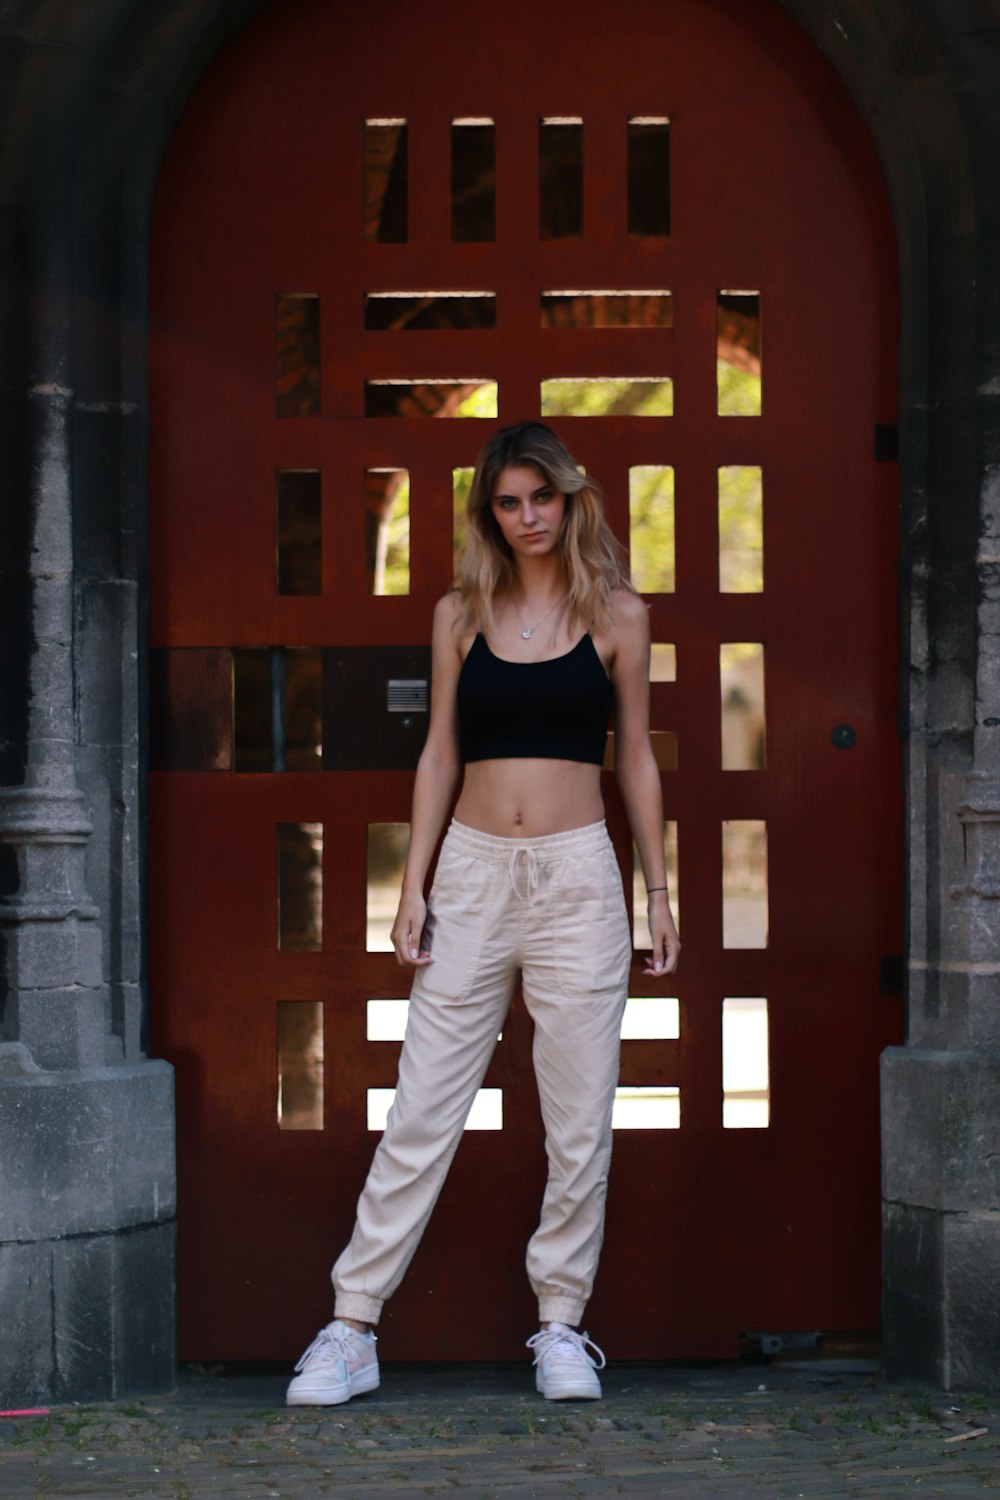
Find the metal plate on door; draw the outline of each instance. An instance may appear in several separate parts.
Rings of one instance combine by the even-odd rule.
[[[428,712],[428,679],[389,679],[387,683],[387,711],[403,713]]]

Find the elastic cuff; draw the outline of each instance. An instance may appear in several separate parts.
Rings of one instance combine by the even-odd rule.
[[[540,1294],[539,1299],[539,1322],[559,1322],[572,1326],[578,1326],[582,1321],[586,1305],[583,1300],[563,1294]]]
[[[338,1290],[335,1299],[335,1318],[350,1318],[356,1321],[378,1324],[384,1300],[371,1297],[362,1293],[355,1293]]]

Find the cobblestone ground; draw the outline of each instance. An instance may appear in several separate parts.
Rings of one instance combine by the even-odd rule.
[[[951,1396],[919,1389],[886,1387],[865,1363],[828,1361],[802,1365],[730,1365],[704,1368],[619,1365],[604,1372],[605,1399],[597,1403],[546,1403],[534,1393],[528,1366],[384,1366],[381,1390],[337,1408],[287,1410],[282,1403],[287,1375],[185,1371],[170,1397],[83,1407],[60,1407],[43,1417],[0,1420],[0,1494],[7,1500],[79,1496],[171,1500],[231,1497],[241,1500],[305,1500],[318,1496],[365,1500],[428,1496],[499,1500],[584,1500],[588,1497],[775,1497],[956,1497],[1000,1491],[1000,1397]]]

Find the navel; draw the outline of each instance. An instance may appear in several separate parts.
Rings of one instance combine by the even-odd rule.
[[[523,823],[523,815],[519,812],[515,812],[513,820],[515,827],[520,827]]]

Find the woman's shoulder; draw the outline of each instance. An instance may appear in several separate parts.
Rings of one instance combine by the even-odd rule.
[[[648,607],[633,589],[619,586],[611,592],[609,616],[612,630],[616,631],[622,629],[629,632],[635,630],[648,631]]]
[[[466,609],[459,590],[455,589],[440,598],[435,606],[433,630],[435,648],[453,649],[457,662],[461,663],[476,632],[468,619]]]
[[[434,612],[434,625],[443,624],[452,627],[458,620],[462,612],[462,603],[460,591],[456,588],[448,592],[437,601]]]

